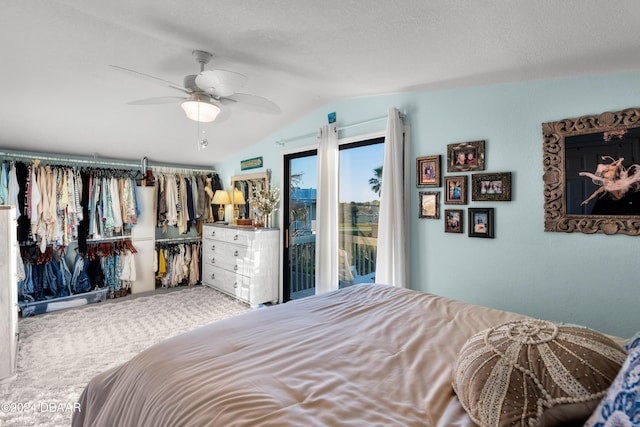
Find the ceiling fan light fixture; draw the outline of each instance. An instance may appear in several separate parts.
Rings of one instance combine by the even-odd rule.
[[[197,94],[193,94],[185,101],[181,105],[186,115],[190,119],[199,122],[210,122],[214,121],[220,112],[220,108],[209,100],[207,96]]]

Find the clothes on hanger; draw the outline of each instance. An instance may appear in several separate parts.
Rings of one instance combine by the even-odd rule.
[[[215,177],[216,189],[220,189],[219,180],[216,174],[205,175],[201,174],[186,175],[182,174],[161,173],[156,175],[157,189],[157,209],[157,226],[166,231],[168,226],[177,226],[179,234],[185,234],[197,223],[208,219],[208,208],[211,204],[211,200],[204,190],[207,184],[207,178]]]
[[[64,255],[64,250],[55,250],[51,247],[46,247],[44,252],[40,251],[39,246],[33,245],[29,247],[23,247],[21,251],[21,257],[19,271],[21,270],[22,280],[18,280],[18,299],[22,302],[28,302],[39,301],[68,296],[72,294],[73,277],[68,267],[66,259]]]
[[[194,285],[200,282],[200,276],[199,261],[201,253],[201,242],[193,242],[191,243],[163,243],[157,244],[155,254],[157,261],[153,264],[158,266],[156,273],[156,281],[158,285],[165,288],[183,285]]]
[[[136,193],[135,170],[88,168],[78,169],[74,167],[50,165],[41,165],[39,160],[35,160],[30,164],[12,161],[0,163],[0,204],[15,205],[18,209],[18,239],[20,243],[37,242],[42,253],[48,245],[67,246],[70,242],[83,240],[88,237],[99,238],[120,235],[135,224],[140,213]],[[86,219],[89,225],[79,233],[80,224]]]

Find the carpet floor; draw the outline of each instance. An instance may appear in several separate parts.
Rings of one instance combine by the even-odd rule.
[[[107,303],[95,304],[61,312],[20,319],[19,324],[20,338],[16,378],[0,385],[0,426],[41,426],[54,427],[70,425],[75,403],[90,379],[100,373],[125,362],[143,350],[163,340],[203,325],[247,311],[249,306],[208,287],[196,286],[171,292]]]

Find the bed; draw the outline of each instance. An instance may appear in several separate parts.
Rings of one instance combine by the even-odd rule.
[[[407,289],[372,284],[354,286],[337,291],[249,312],[205,326],[162,342],[142,352],[126,363],[92,378],[80,398],[80,410],[74,414],[73,426],[338,426],[475,426],[454,391],[452,381],[459,352],[471,337],[494,325],[527,320],[526,316],[469,304]]]

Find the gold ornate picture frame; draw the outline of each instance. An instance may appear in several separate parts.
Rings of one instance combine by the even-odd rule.
[[[634,153],[640,152],[640,108],[629,108],[623,110],[595,115],[589,115],[542,124],[543,140],[544,230],[550,232],[579,232],[587,234],[602,233],[609,235],[617,234],[640,235],[640,191],[636,190],[639,186],[631,185],[622,192],[617,189],[623,176],[631,182],[637,172],[640,179],[640,159]],[[589,165],[579,161],[588,155],[593,159]],[[596,206],[607,204],[603,209]]]

